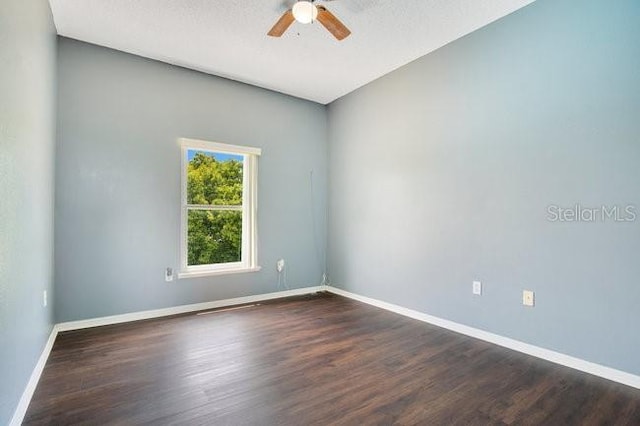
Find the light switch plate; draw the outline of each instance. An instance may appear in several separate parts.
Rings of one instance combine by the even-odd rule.
[[[523,290],[523,300],[522,302],[524,306],[526,306],[533,307],[535,303],[534,294],[534,292],[529,290]]]
[[[473,281],[473,286],[472,288],[473,294],[477,295],[481,295],[482,293],[482,283],[479,281]]]

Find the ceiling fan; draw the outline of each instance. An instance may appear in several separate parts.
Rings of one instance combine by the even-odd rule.
[[[320,22],[336,39],[341,40],[349,36],[351,32],[339,19],[323,6],[316,6],[313,0],[302,0],[296,2],[293,7],[285,12],[267,34],[274,37],[281,37],[284,33],[295,20],[303,24],[307,24],[316,20]]]

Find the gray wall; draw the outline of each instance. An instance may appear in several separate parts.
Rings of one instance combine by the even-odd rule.
[[[287,282],[293,288],[319,284],[324,267],[321,253],[326,235],[326,108],[320,105],[242,84],[60,37],[58,55],[58,131],[56,189],[56,321],[75,320],[277,291],[276,260],[282,256],[287,262]],[[259,262],[264,269],[260,272],[164,282],[164,270],[168,265],[177,269],[179,261],[180,194],[180,152],[177,140],[180,136],[263,148],[263,154],[259,161]],[[311,186],[311,170],[314,178],[313,201]]]
[[[640,375],[640,310],[637,305],[640,298],[640,219],[630,223],[554,223],[547,220],[547,206],[640,204],[640,2],[633,0],[541,0],[400,69],[329,105],[329,273],[332,283],[341,288]],[[521,306],[522,289],[535,290],[537,306],[532,309]],[[482,280],[485,292],[481,297],[471,295],[472,280]]]
[[[55,131],[55,65],[56,41],[52,18],[47,1],[2,0],[0,11],[0,424],[8,424],[51,330],[52,317],[50,304],[43,308],[43,291],[47,290],[52,297],[53,225],[53,170]]]

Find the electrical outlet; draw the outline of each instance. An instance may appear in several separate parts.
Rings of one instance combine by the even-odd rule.
[[[472,290],[474,295],[481,295],[482,293],[482,283],[479,281],[473,281],[473,285]]]
[[[173,281],[174,276],[173,274],[173,270],[171,267],[167,267],[165,270],[165,280],[166,282],[170,282]]]
[[[276,268],[278,272],[282,272],[283,271],[285,266],[285,262],[284,259],[279,259],[276,264]]]
[[[526,306],[533,307],[535,303],[535,296],[533,291],[527,290],[523,290],[523,298],[522,302],[524,306]]]
[[[47,307],[48,303],[47,292],[47,290],[43,290],[43,307]]]

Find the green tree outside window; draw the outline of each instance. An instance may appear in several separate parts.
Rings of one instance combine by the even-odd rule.
[[[187,242],[187,262],[188,266],[236,262],[240,262],[242,258],[242,213],[243,191],[243,157],[238,155],[220,155],[192,150],[188,150],[189,161],[187,168],[187,219],[188,223]]]

